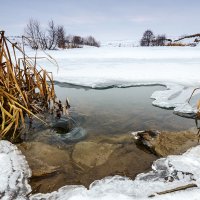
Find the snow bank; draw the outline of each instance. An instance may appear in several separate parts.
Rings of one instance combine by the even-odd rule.
[[[0,143],[0,199],[4,200],[21,199],[26,199],[26,195],[31,191],[31,187],[28,184],[28,183],[27,179],[31,176],[31,172],[25,158],[17,148],[16,146],[7,141],[1,140]]]
[[[56,192],[51,193],[47,194],[37,194],[32,196],[31,200],[51,199],[80,200],[138,200],[143,199],[141,200],[150,199],[147,197],[155,193],[155,197],[152,199],[171,199],[169,200],[177,199],[188,199],[195,200],[200,198],[200,188],[199,190],[200,182],[200,156],[199,158],[200,150],[200,146],[191,149],[182,155],[173,156],[169,156],[166,158],[162,158],[154,162],[152,166],[153,170],[147,173],[141,174],[138,175],[134,181],[125,177],[117,176],[111,177],[107,177],[101,180],[93,182],[90,186],[88,191],[84,186],[65,186],[61,188]],[[196,184],[198,187],[163,195],[156,195],[156,193],[176,188],[180,186],[184,186],[191,183]]]

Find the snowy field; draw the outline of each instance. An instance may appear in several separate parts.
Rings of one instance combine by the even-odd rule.
[[[197,100],[200,96],[198,94],[200,91],[195,92],[196,95],[192,102],[192,107],[187,102],[194,88],[200,86],[200,79],[199,75],[200,71],[200,47],[151,47],[147,48],[143,47],[115,47],[107,45],[100,48],[90,47],[86,47],[78,49],[61,50],[53,51],[47,51],[47,53],[55,59],[59,65],[59,69],[46,59],[40,59],[40,65],[53,73],[54,79],[60,82],[65,82],[78,85],[86,86],[94,88],[119,87],[142,85],[161,84],[167,86],[168,90],[155,92],[151,97],[156,100],[152,103],[157,106],[168,108],[174,107],[176,111],[187,113],[191,113],[196,111]],[[31,50],[27,50],[27,54],[34,57],[35,53]],[[48,56],[43,52],[37,52],[37,56]]]

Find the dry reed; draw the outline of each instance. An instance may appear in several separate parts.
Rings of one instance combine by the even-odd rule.
[[[25,117],[27,116],[30,118],[34,117],[40,120],[37,116],[37,114],[46,110],[49,109],[49,102],[55,100],[54,84],[52,74],[41,68],[37,66],[37,57],[33,58],[28,57],[25,53],[24,48],[20,48],[16,43],[12,43],[4,34],[4,31],[0,31],[0,138],[6,138],[12,141],[18,137],[20,132],[19,129],[25,125]],[[23,58],[18,58],[17,56],[20,52]]]

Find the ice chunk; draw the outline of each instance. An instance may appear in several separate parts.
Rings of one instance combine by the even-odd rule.
[[[1,139],[0,144],[0,199],[4,200],[4,199],[8,200],[15,199],[26,199],[26,195],[31,191],[31,187],[28,183],[28,179],[31,175],[31,171],[30,170],[27,162],[25,158],[22,154],[21,151],[18,150],[16,146],[7,141]]]
[[[185,87],[181,85],[175,84],[167,84],[167,90],[163,91],[157,91],[152,94],[151,98],[154,99],[155,99],[152,104],[159,107],[168,108],[174,108],[174,111],[180,114],[180,113],[184,113],[191,114],[191,116],[198,111],[197,108],[197,100],[200,99],[200,90],[197,90],[195,93],[194,98],[193,96],[190,102],[189,101],[189,100],[191,96],[193,91],[194,91],[195,87]]]

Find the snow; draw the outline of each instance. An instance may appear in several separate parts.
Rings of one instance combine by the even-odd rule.
[[[101,46],[105,46],[116,47],[133,47],[137,45],[138,45],[138,41],[128,40],[112,40],[114,41],[109,41],[103,42],[102,41]]]
[[[186,113],[196,112],[196,101],[191,106],[187,102],[194,88],[200,85],[199,73],[200,59],[200,47],[128,47],[115,47],[106,45],[99,48],[93,47],[87,47],[76,49],[59,50],[43,52],[38,50],[37,55],[43,57],[47,57],[46,53],[50,55],[56,60],[50,59],[54,64],[57,60],[59,67],[59,71],[56,66],[51,63],[46,59],[42,59],[38,60],[38,63],[49,72],[53,72],[54,78],[56,81],[63,82],[95,88],[122,87],[141,85],[161,84],[166,86],[168,90],[156,92],[151,97],[156,100],[152,103],[158,107],[171,108],[175,108],[175,111]],[[27,54],[31,56],[35,56],[35,52],[31,50],[27,50]]]
[[[4,200],[19,199],[26,199],[26,194],[27,194],[31,191],[31,187],[28,185],[28,181],[27,179],[31,176],[31,172],[25,158],[17,148],[16,146],[7,141],[1,140],[0,143],[0,199]]]
[[[45,59],[38,60],[40,64],[49,71],[53,72],[55,80],[74,84],[78,84],[91,87],[96,87],[104,85],[110,85],[112,84],[117,85],[143,83],[143,84],[172,82],[188,85],[199,84],[200,82],[198,74],[200,61],[199,47],[194,48],[190,47],[151,47],[147,48],[141,47],[106,47],[99,47],[101,48],[90,47],[77,49],[73,49],[52,51],[46,51],[59,63],[59,70],[57,74],[57,67],[53,65]],[[40,56],[47,56],[43,52],[39,51],[37,55]],[[34,56],[34,51],[27,51],[27,54]]]
[[[199,36],[192,36],[194,37],[189,36],[191,37],[185,36],[185,39],[184,36],[181,40],[181,38],[177,41],[178,43],[187,44],[185,45],[191,44],[198,45],[199,42],[194,41],[197,40],[199,40],[200,38]]]

